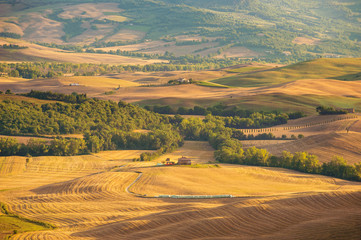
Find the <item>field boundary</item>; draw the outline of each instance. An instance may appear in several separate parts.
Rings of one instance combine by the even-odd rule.
[[[246,133],[259,133],[274,132],[288,130],[292,130],[306,128],[316,126],[323,125],[338,121],[354,119],[358,119],[360,117],[357,115],[352,115],[354,116],[340,117],[325,121],[313,123],[306,124],[302,125],[294,126],[274,127],[269,128],[251,129],[238,129]]]

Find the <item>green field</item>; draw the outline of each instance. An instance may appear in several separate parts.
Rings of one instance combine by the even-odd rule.
[[[39,231],[52,229],[55,227],[49,224],[37,221],[30,220],[13,214],[8,211],[6,205],[0,203],[1,207],[0,220],[0,239],[9,239],[9,237],[18,233],[27,232]]]
[[[227,86],[225,85],[219,84],[212,82],[200,81],[202,82],[197,82],[197,85],[202,86],[208,87],[223,88],[228,88],[231,86]]]
[[[222,78],[214,80],[211,80],[211,82],[232,87],[259,87],[285,83],[301,79],[333,79],[347,81],[359,80],[361,77],[360,73],[361,65],[361,58],[344,58],[342,59],[320,59],[303,62],[276,69],[269,70],[253,73],[245,73],[230,77]]]

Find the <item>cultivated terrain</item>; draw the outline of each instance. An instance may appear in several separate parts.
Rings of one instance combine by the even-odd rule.
[[[361,235],[361,4],[355,0],[304,0],[85,0],[0,0],[0,239],[100,240],[105,239],[228,239],[325,239],[360,240]],[[182,157],[190,158],[192,165],[164,165],[167,159],[175,162]]]
[[[205,142],[186,142],[184,146],[174,153],[166,156],[174,159],[181,155],[190,157],[197,164],[207,161],[211,163],[194,167],[156,167],[157,162],[135,163],[129,159],[137,155],[140,151],[113,151],[90,155],[71,157],[34,157],[28,163],[22,157],[1,157],[1,198],[8,206],[10,211],[30,219],[56,224],[57,229],[23,233],[15,235],[12,239],[195,239],[207,239],[211,238],[224,239],[254,239],[287,239],[291,236],[297,239],[313,238],[322,239],[357,239],[360,235],[359,225],[361,218],[360,202],[361,184],[323,176],[312,175],[281,169],[220,164],[214,165],[212,150]],[[208,195],[231,194],[235,198],[221,199],[181,199],[151,198],[163,194],[188,195]],[[138,177],[140,171],[144,174],[127,190],[128,186]],[[126,191],[133,192],[150,197],[139,197]]]

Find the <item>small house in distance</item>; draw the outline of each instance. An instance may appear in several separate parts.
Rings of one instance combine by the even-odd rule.
[[[164,164],[168,166],[169,165],[175,165],[175,163],[171,161],[170,162],[170,158],[167,158]]]
[[[183,78],[179,78],[178,81],[180,83],[189,83],[190,82],[189,79]]]
[[[191,165],[191,159],[187,158],[182,156],[182,157],[178,159],[178,165]]]

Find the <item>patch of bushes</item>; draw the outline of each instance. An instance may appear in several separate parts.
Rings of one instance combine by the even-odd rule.
[[[321,115],[333,115],[346,114],[349,113],[345,110],[340,109],[336,109],[332,107],[331,107],[320,106],[316,108],[316,111]]]
[[[0,32],[0,37],[4,37],[8,38],[19,39],[21,38],[21,35],[15,33],[7,32]]]
[[[235,139],[224,137],[226,136],[217,136],[214,138],[222,140],[217,145],[212,145],[216,147],[215,156],[216,160],[223,163],[228,163],[257,166],[278,167],[296,170],[307,173],[320,174],[355,181],[361,181],[361,163],[352,165],[350,165],[341,157],[335,156],[330,162],[326,163],[320,164],[316,155],[313,155],[306,152],[297,152],[293,154],[286,151],[284,151],[280,157],[272,156],[267,150],[254,147],[249,148],[245,151],[243,150],[239,141]],[[215,139],[211,139],[210,142],[215,142]]]

